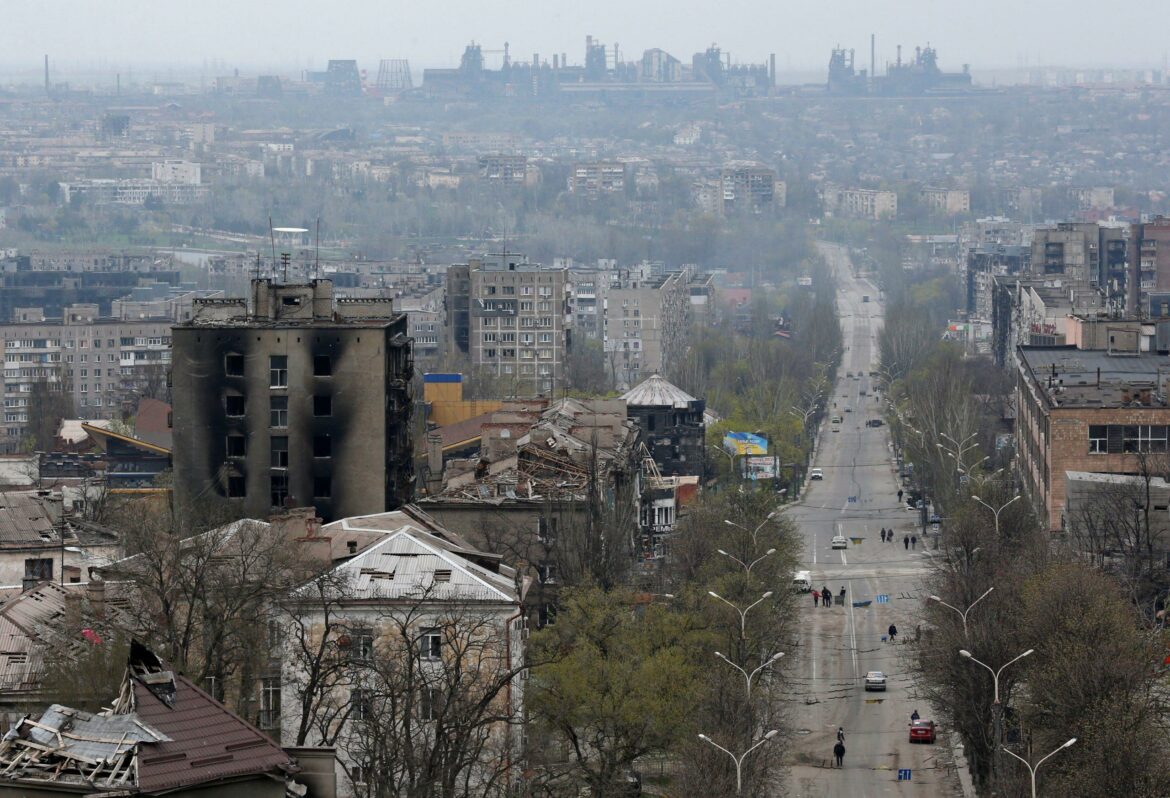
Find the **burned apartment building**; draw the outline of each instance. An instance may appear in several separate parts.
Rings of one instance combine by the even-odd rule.
[[[268,280],[254,280],[250,308],[245,300],[199,300],[192,320],[174,328],[173,410],[175,491],[180,506],[208,495],[240,500],[247,515],[264,518],[272,508],[312,505],[324,520],[395,509],[412,498],[414,486],[410,424],[413,359],[405,314],[395,312],[390,299],[334,299],[332,283],[321,279],[308,284],[278,284]]]
[[[705,402],[690,395],[658,374],[654,374],[621,396],[626,403],[628,416],[641,427],[642,437],[648,450],[661,473],[670,476],[703,476],[705,460]]]

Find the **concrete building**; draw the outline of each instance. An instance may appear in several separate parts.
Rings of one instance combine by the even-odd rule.
[[[648,263],[620,272],[608,288],[604,306],[603,345],[607,365],[618,388],[629,388],[652,374],[662,373],[668,364],[677,362],[684,356],[689,336],[691,317],[690,283],[693,269],[656,275]]]
[[[1132,310],[1149,308],[1151,292],[1165,293],[1170,290],[1170,219],[1159,217],[1150,221],[1133,226],[1130,241],[1132,251],[1130,262],[1137,273],[1132,278],[1133,289],[1129,292],[1133,303]]]
[[[731,162],[720,171],[721,203],[721,212],[725,215],[736,213],[758,214],[771,212],[778,208],[783,208],[786,200],[786,189],[783,181],[778,181],[774,170],[757,164],[738,162]]]
[[[874,219],[893,218],[897,216],[897,194],[892,191],[852,188],[842,188],[827,184],[822,191],[822,202],[825,212],[830,215],[840,215],[858,218]]]
[[[410,381],[414,368],[405,314],[395,312],[390,299],[334,299],[330,281],[286,285],[256,279],[250,307],[245,300],[201,300],[191,321],[174,327],[173,408],[175,493],[180,505],[209,494],[240,500],[247,515],[265,518],[273,507],[312,506],[323,519],[382,512],[408,502],[413,494]]]
[[[515,395],[551,394],[563,381],[566,355],[570,346],[569,273],[567,268],[551,268],[529,262],[525,256],[509,254],[472,259],[467,265],[452,266],[448,273],[447,323],[451,345],[468,355],[472,366],[504,379]]]
[[[970,213],[970,192],[965,190],[925,187],[919,191],[920,200],[932,213],[949,216]]]
[[[638,424],[642,431],[642,437],[661,474],[668,476],[688,475],[703,477],[705,465],[705,402],[690,395],[656,373],[621,396],[626,403],[628,416]]]
[[[594,161],[575,164],[568,180],[568,190],[575,193],[597,194],[602,193],[620,193],[625,191],[626,167],[624,163],[613,161]]]
[[[161,396],[165,393],[166,372],[170,364],[171,322],[169,318],[127,321],[99,316],[97,304],[68,305],[62,318],[46,318],[42,308],[16,308],[13,315],[22,321],[0,326],[4,350],[4,423],[0,437],[0,453],[16,452],[29,422],[29,402],[36,382],[63,384],[72,396],[76,415],[86,419],[119,418],[124,410],[131,409],[141,395]]]
[[[526,156],[520,155],[511,155],[493,154],[479,156],[478,163],[481,179],[491,182],[522,185],[526,182],[528,171],[528,160]]]
[[[1035,230],[1032,243],[1031,270],[1034,275],[1055,277],[1084,284],[1095,284],[1099,278],[1100,249],[1099,228],[1095,223],[1079,223],[1067,222],[1058,224],[1054,227],[1040,227]]]
[[[1112,349],[1094,351],[1073,346],[1019,347],[1016,396],[1017,412],[1016,442],[1020,477],[1045,528],[1060,531],[1067,499],[1067,471],[1125,474],[1140,474],[1145,456],[1166,454],[1170,432],[1170,409],[1167,405],[1163,356],[1145,351],[1141,327],[1112,329],[1106,321],[1099,332]]]
[[[198,185],[202,184],[201,175],[201,164],[182,160],[167,160],[153,163],[151,175],[152,180],[167,184]]]

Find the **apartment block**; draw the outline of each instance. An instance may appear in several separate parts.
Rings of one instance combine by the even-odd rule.
[[[970,213],[970,192],[965,190],[926,187],[921,189],[919,195],[922,202],[932,213],[949,216]]]
[[[479,170],[481,179],[493,182],[521,185],[525,183],[527,178],[528,160],[526,156],[520,155],[504,155],[495,154],[479,156],[478,161]]]
[[[207,494],[239,500],[249,517],[264,517],[274,508],[311,505],[324,520],[382,512],[412,500],[414,482],[410,425],[413,360],[406,316],[394,310],[391,299],[335,299],[330,281],[320,280],[307,284],[276,284],[269,280],[254,280],[251,304],[243,300],[198,300],[192,320],[174,327],[173,404],[175,495],[181,506]]]
[[[1053,227],[1040,227],[1035,230],[1032,243],[1031,270],[1035,276],[1058,276],[1064,279],[1096,284],[1099,278],[1099,262],[1100,252],[1099,229],[1095,223],[1069,223],[1060,223]]]
[[[852,188],[842,188],[829,185],[822,192],[822,202],[826,213],[842,215],[857,218],[875,219],[892,218],[897,215],[897,194],[892,191]]]
[[[777,180],[775,171],[759,165],[733,162],[721,169],[720,178],[722,213],[726,215],[737,213],[750,213],[754,214],[767,213],[784,206],[786,198],[785,183]]]
[[[568,180],[568,190],[575,193],[585,193],[592,194],[613,192],[618,193],[625,191],[626,165],[620,162],[610,161],[595,161],[575,164]]]
[[[690,289],[693,268],[657,275],[648,263],[620,272],[607,291],[604,312],[604,347],[606,359],[617,387],[627,390],[651,375],[662,373],[668,364],[677,362],[685,355],[692,312]]]
[[[1129,261],[1136,271],[1131,296],[1136,308],[1150,308],[1151,293],[1164,293],[1170,290],[1170,219],[1159,217],[1151,221],[1133,226],[1130,244],[1134,251]]]
[[[4,422],[0,436],[0,454],[17,452],[29,421],[29,403],[35,382],[64,384],[72,396],[76,416],[86,419],[118,418],[124,410],[132,410],[140,395],[160,397],[166,393],[166,375],[171,359],[171,318],[159,318],[130,321],[99,316],[96,303],[66,306],[63,317],[47,318],[42,308],[17,308],[13,315],[22,321],[0,325],[4,351]]]
[[[448,272],[448,329],[451,345],[468,356],[472,366],[510,382],[516,395],[550,393],[562,383],[572,324],[569,306],[569,273],[566,267],[555,268],[529,262],[524,255],[491,255],[452,267]]]

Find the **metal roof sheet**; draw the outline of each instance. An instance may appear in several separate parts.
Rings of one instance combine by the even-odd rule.
[[[658,374],[654,374],[635,387],[626,392],[621,398],[625,400],[628,406],[657,407],[672,407],[678,409],[685,409],[697,399],[676,386]]]

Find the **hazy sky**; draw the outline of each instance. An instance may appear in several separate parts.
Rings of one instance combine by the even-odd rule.
[[[744,0],[444,0],[407,4],[390,0],[285,0],[276,3],[251,0],[105,0],[15,1],[5,4],[6,43],[0,61],[10,67],[26,64],[36,71],[45,53],[65,71],[72,66],[218,62],[231,66],[276,65],[292,71],[333,58],[358,57],[363,68],[376,71],[378,58],[408,57],[413,67],[455,64],[465,44],[473,39],[494,50],[509,41],[514,59],[567,51],[571,63],[582,62],[585,34],[620,44],[625,61],[650,47],[661,47],[687,62],[694,53],[715,42],[737,61],[762,62],[775,51],[779,69],[823,69],[834,44],[857,49],[859,66],[868,61],[869,33],[877,33],[878,66],[894,57],[895,45],[935,44],[944,70],[958,70],[960,65],[1014,67],[1025,64],[1161,66],[1168,47],[1165,34],[1170,11],[1163,1],[1106,5],[1079,0],[809,0],[798,2]]]

